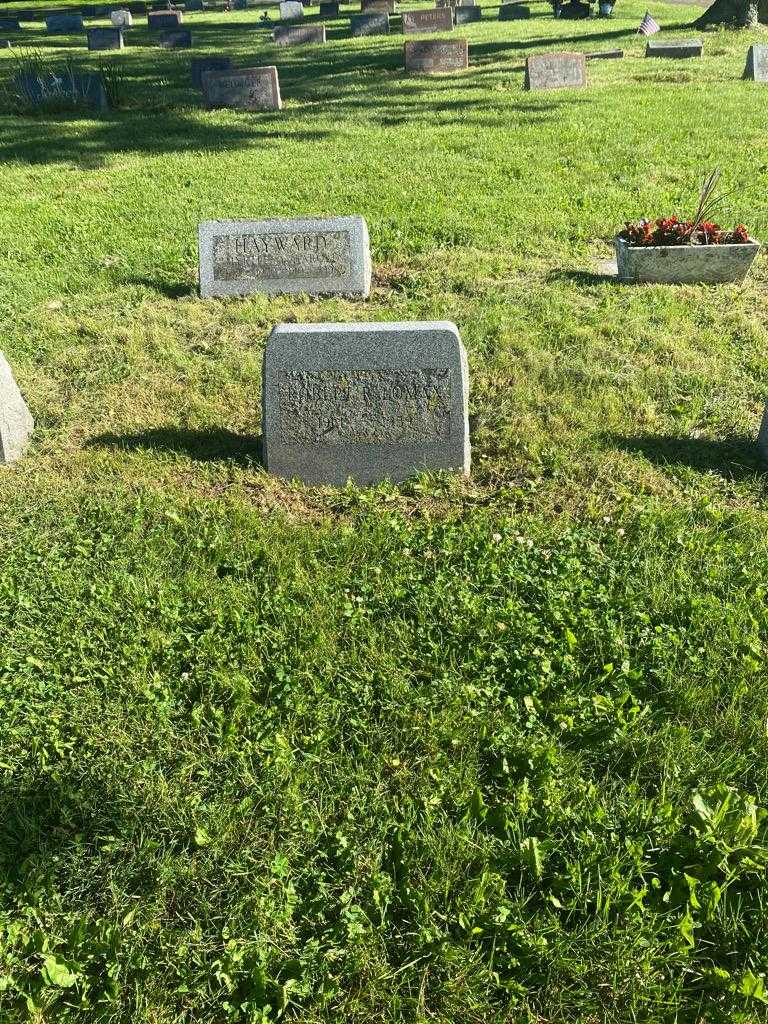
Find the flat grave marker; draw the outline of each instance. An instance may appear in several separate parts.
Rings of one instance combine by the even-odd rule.
[[[184,7],[185,13],[198,12],[203,12],[205,9],[205,5],[204,0],[185,0]]]
[[[192,85],[198,89],[202,89],[202,75],[206,72],[210,71],[215,72],[227,71],[231,69],[232,65],[232,61],[229,57],[219,56],[202,57],[192,58],[191,63],[191,77]]]
[[[113,27],[109,28],[104,28],[98,27],[86,29],[88,51],[120,50],[124,49],[124,41],[122,29]]]
[[[624,50],[618,49],[608,50],[589,52],[585,54],[587,60],[606,59],[622,59],[624,56]]]
[[[272,294],[347,295],[366,298],[370,290],[371,270],[370,249],[367,225],[361,216],[347,217],[279,219],[256,221],[206,221],[199,224],[199,273],[201,297],[263,293]]]
[[[322,17],[335,18],[339,17],[339,3],[334,1],[328,0],[328,2],[321,2],[319,6],[319,16]]]
[[[278,26],[273,33],[273,41],[280,46],[287,46],[326,43],[326,29],[325,25],[310,25]]]
[[[467,69],[469,65],[468,56],[468,43],[466,39],[454,40],[422,40],[406,42],[404,48],[405,71],[417,74],[429,74],[456,73]]]
[[[526,61],[525,78],[524,87],[529,90],[540,90],[564,88],[577,88],[586,86],[586,62],[584,53],[568,52],[555,52],[529,56]]]
[[[171,11],[166,10],[164,11],[153,11],[148,13],[147,18],[147,24],[150,31],[174,30],[179,27],[183,21],[183,16],[182,12],[177,10]]]
[[[406,11],[402,13],[402,29],[404,34],[415,34],[448,31],[452,31],[454,27],[453,10],[448,7],[414,11]]]
[[[9,464],[21,458],[27,446],[34,427],[34,421],[15,380],[11,368],[2,352],[0,352],[0,464]]]
[[[34,106],[57,105],[61,103],[103,111],[109,110],[109,103],[102,75],[95,73],[77,74],[68,72],[62,75],[56,75],[49,73],[41,75],[33,72],[23,72],[14,78],[14,86],[25,100]]]
[[[272,331],[265,348],[262,379],[262,422],[264,462],[268,472],[287,479],[297,478],[308,484],[342,486],[350,479],[361,485],[389,479],[398,482],[424,470],[449,470],[468,475],[470,467],[467,357],[456,326],[450,322],[278,324]]]
[[[385,12],[365,12],[367,13],[351,16],[350,21],[351,33],[353,37],[358,37],[372,35],[388,34],[390,30],[389,21],[389,15]]]
[[[498,20],[502,21],[509,20],[520,20],[529,19],[531,16],[530,8],[518,3],[512,2],[510,3],[503,3],[499,8]]]
[[[396,6],[395,0],[362,0],[361,9],[361,13],[385,13],[392,16],[395,12]]]
[[[201,72],[201,83],[205,105],[208,109],[223,108],[250,111],[280,110],[282,106],[279,84],[278,72],[276,66],[266,66],[228,70],[210,70]],[[221,294],[236,294],[236,292],[222,292]],[[202,280],[202,254],[201,256],[201,282]],[[211,290],[210,294],[219,294]]]
[[[743,77],[747,79],[759,82],[768,82],[768,45],[764,44],[754,44],[749,47],[744,75]]]
[[[703,41],[699,39],[688,39],[690,40],[667,41],[649,40],[646,46],[645,57],[651,57],[681,58],[700,57],[703,53]]]

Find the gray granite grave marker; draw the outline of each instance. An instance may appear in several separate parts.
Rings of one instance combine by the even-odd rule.
[[[159,46],[166,49],[186,49],[192,47],[192,39],[191,30],[182,28],[180,29],[165,31],[161,32],[158,41]]]
[[[279,4],[280,18],[283,20],[295,20],[303,18],[304,12],[303,4],[297,0],[284,0]]]
[[[289,46],[322,43],[326,43],[326,25],[312,25],[278,26],[273,33],[273,41],[280,46]]]
[[[232,66],[232,62],[229,57],[217,56],[203,57],[193,58],[191,62],[191,75],[192,85],[198,89],[202,89],[202,74],[209,71],[217,72],[230,70]]]
[[[85,29],[82,15],[78,14],[52,14],[45,18],[46,32],[50,35],[64,35],[82,33]]]
[[[586,62],[584,53],[568,52],[556,52],[529,56],[526,61],[525,78],[525,88],[530,90],[581,87],[586,86]]]
[[[133,23],[132,13],[128,10],[118,10],[111,13],[110,18],[113,27],[125,29],[126,28],[132,27]]]
[[[606,59],[622,59],[624,56],[624,51],[620,49],[613,50],[608,50],[589,52],[585,55],[587,60]]]
[[[744,75],[743,77],[747,79],[759,82],[768,82],[768,45],[764,44],[754,44],[749,47]]]
[[[205,10],[205,5],[204,0],[186,0],[184,7],[185,13],[197,12],[201,12]]]
[[[529,19],[531,16],[530,8],[515,2],[510,3],[503,3],[499,8],[498,20],[520,20]]]
[[[35,106],[46,107],[70,106],[83,107],[104,111],[110,108],[102,75],[93,73],[81,74],[67,72],[60,75],[49,73],[41,75],[30,72],[22,72],[14,78],[14,86],[23,100]]]
[[[122,29],[118,28],[90,28],[86,30],[88,50],[91,51],[114,50],[120,50],[124,48],[124,42]]]
[[[768,461],[768,404],[765,405],[757,440],[757,445],[758,451],[763,460]]]
[[[0,464],[8,464],[21,458],[27,446],[34,427],[33,419],[17,385],[10,367],[3,353],[0,351]]]
[[[175,11],[163,11],[149,12],[147,16],[147,22],[149,30],[156,31],[169,30],[173,30],[179,27],[183,21],[183,15],[181,11],[173,10]]]
[[[391,15],[395,13],[396,4],[394,0],[362,0],[361,9],[361,13],[385,13]]]
[[[454,11],[454,17],[456,25],[461,25],[482,20],[482,8],[477,5],[458,5]]]
[[[452,73],[468,69],[468,43],[466,39],[454,40],[428,40],[410,41],[405,43],[405,70],[412,73],[423,74]]]
[[[389,15],[384,12],[374,12],[351,16],[350,21],[351,31],[352,37],[357,37],[370,35],[389,34]]]
[[[453,12],[451,8],[436,8],[432,9],[413,11],[405,11],[402,15],[402,29],[404,34],[412,34],[451,31],[454,27]]]
[[[322,18],[337,18],[339,15],[339,2],[332,2],[321,2],[319,6],[319,16]]]
[[[273,329],[265,349],[262,379],[262,422],[264,463],[269,472],[286,479],[297,478],[309,484],[343,485],[350,479],[362,485],[389,479],[397,482],[423,470],[450,470],[468,475],[470,467],[468,416],[468,368],[466,354],[456,326],[450,322],[279,324]]]
[[[227,108],[251,111],[280,110],[282,106],[277,68],[273,66],[266,66],[226,71],[202,71],[201,76],[201,83],[205,103],[208,108]]]
[[[249,294],[253,293],[326,295],[337,294],[367,297],[370,289],[371,265],[367,224],[361,216],[348,217],[283,219],[257,221],[207,221],[199,224],[199,261],[200,293],[202,297]]]
[[[686,58],[703,56],[703,41],[699,39],[688,39],[690,40],[667,41],[649,40],[646,46],[645,57]]]

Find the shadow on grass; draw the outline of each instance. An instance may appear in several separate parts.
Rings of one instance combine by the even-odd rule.
[[[221,428],[194,430],[169,426],[149,429],[129,434],[103,433],[86,440],[86,448],[109,448],[125,451],[163,451],[184,454],[197,461],[229,461],[246,466],[262,463],[262,436],[243,435]]]
[[[593,272],[581,270],[558,269],[548,272],[546,276],[547,282],[565,281],[583,285],[614,284],[620,284],[614,265],[613,273],[607,271],[602,273],[598,271]]]
[[[196,294],[196,286],[190,283],[185,284],[177,282],[168,283],[147,276],[131,275],[115,275],[115,281],[117,285],[138,286],[149,289],[171,299],[177,299]]]
[[[742,435],[734,435],[718,441],[701,438],[680,437],[649,434],[633,436],[606,434],[602,439],[605,444],[633,454],[640,454],[656,465],[665,466],[683,465],[702,472],[714,473],[727,479],[734,480],[766,475],[767,467],[760,457],[753,439]]]

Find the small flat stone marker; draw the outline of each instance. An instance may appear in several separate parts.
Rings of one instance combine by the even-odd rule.
[[[585,55],[587,60],[606,59],[622,59],[624,56],[624,51],[620,49],[616,49],[612,50],[606,50],[589,52]]]
[[[216,72],[231,70],[232,62],[229,57],[219,56],[211,56],[207,57],[202,57],[192,58],[191,63],[191,75],[192,85],[198,89],[202,89],[202,74],[209,71]]]
[[[174,30],[182,24],[183,20],[183,15],[181,11],[165,11],[148,12],[147,19],[148,28],[153,31],[164,30]]]
[[[255,293],[324,295],[339,294],[366,298],[370,292],[371,266],[368,230],[363,217],[279,219],[256,221],[206,221],[199,224],[199,273],[201,297],[243,295]]]
[[[132,13],[128,10],[115,10],[110,15],[110,19],[113,27],[123,29],[128,28],[133,26],[133,20]]]
[[[531,90],[584,87],[586,83],[586,62],[584,53],[568,52],[555,52],[529,56],[526,61],[524,88]]]
[[[101,111],[109,110],[109,102],[103,78],[98,73],[56,75],[49,73],[43,75],[32,72],[21,72],[14,79],[14,86],[29,103],[35,106],[44,107],[49,104],[70,103],[78,107],[86,107]]]
[[[373,35],[388,34],[390,29],[389,22],[389,15],[384,12],[375,12],[367,13],[351,16],[350,21],[351,33],[353,37]]]
[[[470,467],[467,357],[455,324],[447,322],[279,324],[272,331],[265,349],[262,379],[262,423],[264,463],[269,472],[287,479],[297,478],[308,484],[342,486],[350,479],[361,485],[386,480],[401,481],[423,470],[449,470],[468,475]]]
[[[768,82],[768,45],[764,44],[754,44],[749,47],[744,75],[743,78],[759,82]]]
[[[2,17],[0,20],[0,31],[5,32],[17,32],[21,31],[21,26],[19,18]]]
[[[82,15],[78,14],[52,14],[45,18],[46,32],[50,35],[64,35],[82,33],[85,29]]]
[[[251,111],[280,110],[282,106],[277,68],[273,66],[217,71],[213,70],[201,72],[201,83],[205,105],[208,109],[223,108]],[[220,294],[215,291],[209,294]]]
[[[123,30],[119,28],[100,28],[90,28],[86,30],[88,50],[92,51],[115,50],[122,50],[124,47]]]
[[[499,8],[498,20],[520,20],[529,19],[531,16],[530,8],[518,3],[513,2],[511,3],[503,3]]]
[[[0,464],[9,464],[21,458],[27,446],[34,427],[34,421],[17,385],[10,367],[3,353],[0,351]]]
[[[703,56],[703,41],[699,39],[690,39],[688,40],[671,41],[667,42],[651,40],[647,42],[645,56],[650,57],[685,58]]]
[[[456,25],[461,25],[482,20],[482,8],[477,5],[459,5],[454,10],[454,17]]]
[[[454,73],[468,69],[468,43],[466,39],[454,40],[427,40],[409,41],[405,43],[405,68],[407,72],[421,74]]]
[[[166,49],[184,49],[192,47],[192,39],[191,30],[182,28],[174,30],[168,30],[161,32],[158,41],[159,46]]]
[[[405,11],[402,15],[402,29],[404,34],[411,34],[452,31],[454,27],[453,11],[450,7],[413,11]]]
[[[280,20],[294,20],[303,18],[304,14],[303,4],[298,0],[284,0],[279,4]]]
[[[289,46],[322,43],[326,43],[326,25],[314,25],[286,26],[278,26],[273,33],[273,41],[279,46]]]

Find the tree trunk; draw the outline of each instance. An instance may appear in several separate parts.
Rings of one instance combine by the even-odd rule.
[[[768,0],[716,0],[693,25],[702,28],[711,24],[723,24],[736,25],[742,27],[753,27],[759,23],[768,23]]]

